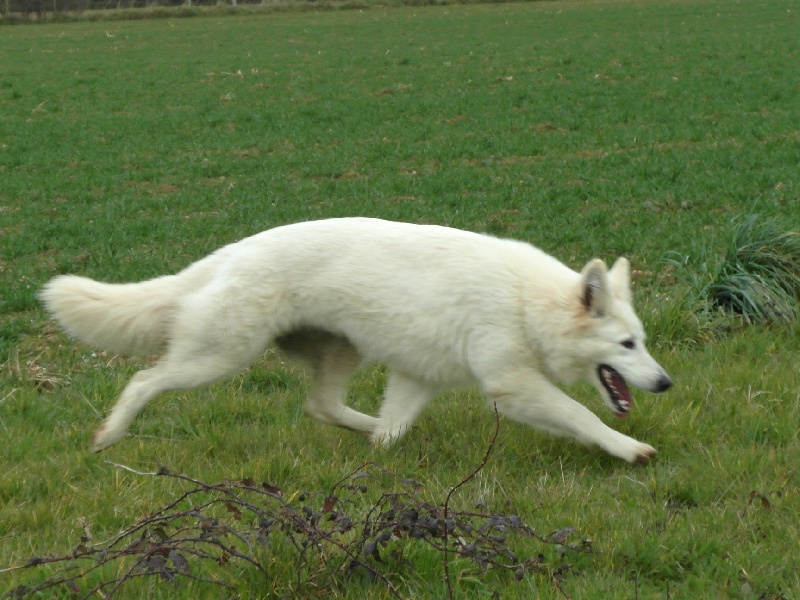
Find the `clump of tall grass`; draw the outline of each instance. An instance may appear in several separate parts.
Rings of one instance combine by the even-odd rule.
[[[718,263],[711,262],[709,250],[702,250],[697,257],[683,256],[669,258],[668,262],[677,281],[686,287],[679,295],[678,309],[691,308],[700,330],[711,331],[726,330],[732,326],[732,319],[739,319],[746,324],[758,324],[795,321],[798,317],[800,296],[800,232],[787,230],[774,220],[760,220],[757,214],[733,222],[733,229],[724,254]]]
[[[708,288],[708,294],[714,304],[743,317],[747,322],[760,323],[775,321],[792,321],[796,319],[800,297],[800,232],[784,230],[775,220],[760,221],[757,215],[752,215],[736,223],[731,241],[726,254]]]

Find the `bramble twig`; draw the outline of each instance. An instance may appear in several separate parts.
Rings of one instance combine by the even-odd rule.
[[[227,588],[237,587],[215,574],[207,578],[197,567],[204,564],[218,570],[234,562],[248,565],[267,579],[268,541],[280,535],[294,549],[297,575],[294,591],[334,585],[340,577],[362,572],[372,581],[380,581],[394,598],[403,598],[393,581],[386,560],[401,561],[404,548],[422,542],[442,554],[446,589],[451,599],[455,594],[450,574],[450,561],[453,555],[473,561],[481,571],[493,568],[511,571],[518,580],[531,570],[549,574],[559,592],[566,598],[560,582],[571,566],[548,567],[542,554],[521,559],[506,543],[510,533],[576,551],[589,551],[588,541],[580,546],[565,546],[563,536],[540,536],[517,516],[451,510],[453,495],[477,475],[488,462],[498,437],[500,420],[496,410],[496,427],[480,465],[449,490],[442,505],[427,503],[418,495],[422,484],[414,479],[403,479],[373,463],[365,463],[334,484],[327,493],[293,494],[288,500],[277,486],[248,479],[210,484],[163,468],[156,472],[141,472],[122,464],[109,464],[139,476],[167,477],[185,482],[187,489],[162,508],[105,541],[93,542],[87,527],[78,544],[63,556],[36,557],[0,570],[0,574],[52,565],[57,572],[32,586],[20,586],[8,592],[3,598],[26,598],[54,588],[65,588],[76,598],[88,598],[98,595],[111,599],[130,582],[143,578],[158,578],[176,586],[181,579]],[[389,478],[395,487],[411,486],[411,491],[378,491],[377,500],[369,504],[370,487],[364,483]],[[114,576],[103,579],[109,565]]]

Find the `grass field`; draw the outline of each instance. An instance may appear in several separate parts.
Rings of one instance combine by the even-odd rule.
[[[521,535],[507,539],[520,557],[541,555],[538,566],[517,579],[511,571],[480,572],[468,559],[452,559],[448,590],[441,554],[411,537],[392,543],[397,553],[376,564],[400,597],[519,598],[795,598],[800,596],[799,327],[751,327],[694,313],[701,306],[676,263],[698,274],[724,254],[734,220],[755,212],[796,230],[800,222],[799,5],[795,0],[556,2],[395,8],[178,19],[0,27],[0,557],[0,593],[41,582],[64,564],[4,571],[33,557],[70,555],[77,543],[97,544],[175,500],[190,485],[179,479],[138,474],[166,468],[209,483],[250,478],[280,487],[286,499],[327,491],[349,474],[370,470],[369,491],[352,498],[347,509],[362,516],[383,492],[407,492],[412,479],[415,497],[440,506],[451,488],[480,466],[495,429],[495,417],[470,390],[445,395],[432,404],[413,431],[391,450],[377,450],[354,434],[319,425],[302,415],[303,373],[271,354],[244,374],[210,388],[160,397],[137,420],[129,437],[99,456],[88,452],[92,433],[128,378],[147,361],[110,356],[68,340],[47,320],[34,294],[54,274],[74,272],[109,281],[139,280],[177,270],[221,245],[281,223],[356,214],[445,225],[529,240],[578,269],[591,257],[630,256],[637,273],[636,298],[657,359],[670,371],[676,386],[662,397],[640,393],[632,417],[612,425],[660,450],[652,464],[637,467],[503,420],[488,462],[450,499],[452,509],[518,515],[544,538],[567,527],[580,552]],[[275,540],[262,557],[268,576],[241,562],[198,561],[192,573],[232,584],[228,590],[179,577],[176,583],[141,576],[114,596],[124,598],[394,597],[386,581],[344,572],[318,556],[300,562],[285,541]],[[368,369],[353,383],[352,404],[375,411],[385,373]],[[77,583],[84,590],[125,570],[123,560]],[[571,390],[610,423],[613,419],[591,389]],[[74,597],[67,587],[33,597]]]

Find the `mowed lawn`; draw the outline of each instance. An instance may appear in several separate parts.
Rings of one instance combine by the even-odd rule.
[[[353,473],[369,472],[367,490],[347,496],[349,516],[364,519],[383,493],[406,493],[440,507],[451,488],[481,467],[450,499],[451,510],[520,516],[542,539],[509,532],[506,542],[529,569],[484,571],[470,559],[450,557],[446,574],[442,553],[410,535],[390,541],[379,562],[370,551],[358,555],[382,576],[346,569],[347,557],[298,551],[275,531],[271,543],[248,549],[266,567],[267,575],[243,561],[190,560],[190,574],[232,586],[225,588],[184,577],[137,577],[113,596],[123,598],[241,597],[458,598],[794,598],[800,595],[800,501],[798,497],[800,328],[793,324],[754,326],[709,315],[686,282],[711,270],[727,249],[734,222],[754,213],[796,231],[800,225],[800,6],[795,0],[713,1],[557,1],[550,2],[252,13],[222,17],[0,26],[0,557],[0,593],[34,587],[67,567],[61,562],[16,569],[35,557],[69,556],[78,545],[100,544],[175,500],[191,486],[179,479],[149,475],[163,467],[208,483],[252,479],[280,489],[287,502],[320,497]],[[530,241],[578,270],[591,257],[629,256],[636,273],[634,291],[655,357],[670,371],[676,385],[661,397],[639,392],[630,418],[615,420],[589,386],[568,390],[614,427],[659,449],[650,465],[631,465],[501,419],[494,444],[495,416],[473,389],[445,394],[432,403],[413,430],[391,450],[375,449],[355,434],[317,424],[303,414],[303,372],[273,353],[238,377],[201,390],[167,394],[151,403],[123,441],[98,456],[89,451],[92,434],[129,377],[151,359],[115,357],[65,338],[43,313],[35,293],[53,275],[71,272],[120,283],[174,272],[225,243],[288,222],[353,215],[442,224]],[[132,567],[122,558],[85,578],[31,597],[77,597]],[[352,383],[351,404],[375,413],[386,372],[365,369]],[[567,530],[568,546],[548,543]]]

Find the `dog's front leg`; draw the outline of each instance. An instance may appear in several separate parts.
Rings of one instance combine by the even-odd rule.
[[[608,427],[591,411],[571,398],[538,373],[516,373],[484,386],[487,397],[496,404],[498,411],[515,420],[557,435],[571,437],[585,444],[595,444],[611,454],[629,462],[645,462],[656,453],[655,449]]]

